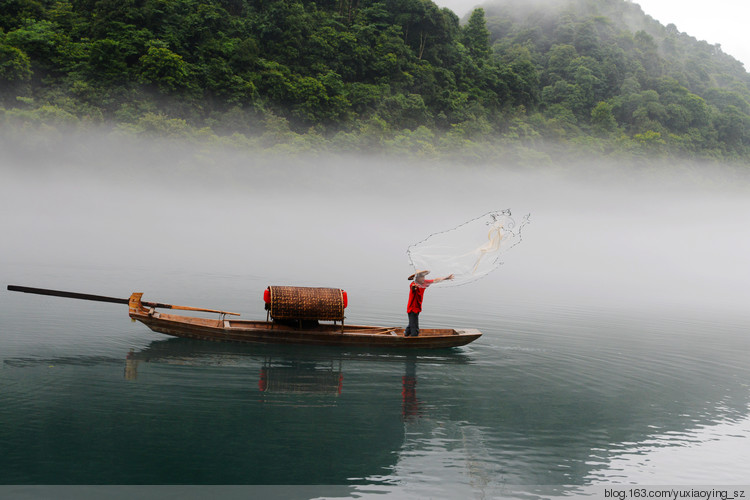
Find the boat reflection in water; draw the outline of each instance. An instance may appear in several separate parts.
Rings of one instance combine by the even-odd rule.
[[[251,349],[236,346],[230,347],[226,345],[178,339],[154,341],[148,348],[138,352],[131,350],[125,359],[125,378],[132,381],[137,380],[139,363],[161,363],[171,365],[198,366],[212,366],[248,368],[253,364],[261,364],[257,385],[260,394],[270,396],[278,394],[328,396],[328,404],[334,405],[344,389],[344,378],[343,365],[348,358],[353,364],[362,361],[387,361],[390,366],[404,363],[401,379],[401,416],[404,421],[414,421],[421,416],[420,402],[417,396],[417,368],[419,356],[412,353],[379,353],[375,355],[371,353],[315,349],[303,351],[285,346],[256,346]],[[466,362],[467,358],[462,353],[449,353],[439,358],[451,362]],[[434,362],[436,354],[432,351],[427,359]],[[270,398],[261,398],[266,404],[274,401]],[[321,400],[317,400],[317,405],[326,404]]]
[[[341,360],[338,361],[338,368],[333,367],[335,363],[332,359],[327,366],[319,366],[314,363],[302,363],[279,361],[271,359],[266,359],[260,373],[259,390],[264,393],[287,393],[298,394],[307,393],[339,396],[342,390],[343,376],[341,369]]]
[[[148,349],[138,352],[131,350],[126,357],[125,366],[125,379],[136,380],[138,376],[138,367],[140,363],[158,363],[189,366],[205,366],[209,365],[227,367],[248,368],[248,364],[262,362],[257,385],[259,392],[267,394],[305,394],[328,395],[337,397],[341,394],[343,381],[342,360],[325,357],[321,360],[286,358],[266,352],[262,356],[249,354],[244,356],[221,347],[210,349],[215,345],[199,342],[200,349],[187,351],[183,350],[184,345],[193,341],[172,340],[154,342]]]
[[[395,467],[405,440],[405,422],[422,421],[422,404],[417,395],[417,368],[419,364],[465,364],[471,361],[464,353],[453,351],[428,351],[423,355],[409,351],[390,351],[346,350],[338,348],[210,343],[185,339],[170,339],[151,342],[145,349],[128,353],[125,363],[125,377],[137,390],[160,391],[164,400],[149,410],[160,415],[160,421],[184,420],[185,406],[168,403],[175,397],[190,403],[190,419],[206,420],[214,426],[221,421],[224,428],[212,427],[216,433],[238,433],[233,439],[252,443],[242,459],[253,463],[252,473],[242,480],[257,484],[367,484],[370,478],[384,475]]]

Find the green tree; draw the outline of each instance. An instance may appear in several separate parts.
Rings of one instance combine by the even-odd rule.
[[[750,120],[747,115],[735,106],[729,105],[720,113],[714,119],[719,141],[726,143],[731,148],[736,151],[742,151],[750,146]]]
[[[613,113],[613,108],[608,102],[600,102],[591,110],[591,123],[594,130],[598,133],[604,135],[613,132],[617,127],[617,123]]]
[[[30,81],[32,75],[31,64],[31,60],[21,49],[3,44],[0,40],[0,82],[7,84],[14,84],[18,82]]]
[[[125,60],[125,54],[120,45],[117,41],[108,38],[94,41],[89,47],[89,63],[90,72],[98,78],[104,78],[108,80],[121,79],[127,74],[128,66]]]
[[[189,69],[187,64],[180,55],[176,54],[167,48],[152,46],[145,55],[140,58],[139,63],[139,81],[143,83],[156,85],[161,91],[167,93],[178,89],[187,87],[189,83]]]
[[[551,84],[558,80],[566,80],[571,79],[570,68],[572,62],[579,57],[575,47],[571,45],[553,45],[547,54],[547,60],[546,71],[542,82],[548,82],[547,85]]]
[[[20,49],[31,59],[33,68],[35,66],[41,70],[48,71],[54,69],[56,57],[59,49],[63,41],[63,37],[58,31],[58,26],[48,20],[34,20],[30,19],[24,21],[23,25],[7,33],[4,40],[6,44]]]
[[[473,11],[466,25],[462,30],[462,42],[467,48],[471,56],[476,60],[485,60],[491,55],[490,42],[490,33],[487,27],[484,8],[476,8]]]
[[[416,94],[402,95],[404,94],[397,94],[386,99],[380,109],[380,113],[381,117],[398,128],[414,130],[422,124],[429,123],[430,113],[421,96]]]

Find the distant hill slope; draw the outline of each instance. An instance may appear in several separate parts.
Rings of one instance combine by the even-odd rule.
[[[719,45],[712,45],[681,32],[672,24],[665,26],[644,13],[639,4],[626,0],[568,0],[564,2],[552,0],[494,0],[484,5],[493,42],[530,40],[540,52],[548,52],[552,45],[564,43],[572,44],[584,55],[602,58],[607,50],[618,47],[630,56],[647,60],[657,54],[658,58],[643,65],[651,77],[672,76],[692,92],[699,93],[715,87],[735,90],[750,98],[750,77],[742,63],[722,51]],[[649,35],[650,39],[639,32]]]
[[[587,126],[594,132],[607,132],[619,127],[632,136],[647,134],[653,139],[679,141],[687,148],[747,153],[750,130],[750,76],[739,61],[722,52],[720,47],[679,32],[674,25],[664,26],[645,14],[638,5],[626,0],[494,0],[483,4],[494,50],[506,61],[517,64],[530,64],[536,70],[539,83],[536,102],[547,116],[557,116],[560,122],[570,125]]]
[[[742,65],[716,47],[663,26],[643,14],[639,7],[626,0],[558,0],[553,5],[537,0],[498,0],[474,11],[462,24],[454,13],[425,0],[105,0],[0,0],[0,125],[51,126],[110,123],[136,133],[202,137],[235,137],[239,143],[271,148],[281,144],[302,150],[336,148],[440,155],[468,149],[476,156],[491,158],[511,150],[534,153],[552,145],[571,145],[602,154],[651,154],[724,159],[750,159],[750,77]]]

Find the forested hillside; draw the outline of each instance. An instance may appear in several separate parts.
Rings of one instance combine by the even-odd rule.
[[[644,14],[637,4],[621,0],[571,0],[564,2],[533,0],[497,0],[485,6],[494,52],[511,66],[523,65],[535,68],[538,82],[535,100],[546,119],[548,134],[565,136],[589,133],[602,138],[621,133],[650,148],[730,156],[748,156],[750,142],[750,76],[739,61],[722,52],[721,48],[679,32],[674,25],[664,26]]]
[[[605,155],[646,155],[745,160],[750,157],[750,77],[741,64],[715,47],[658,24],[627,0],[569,0],[554,8],[538,0],[501,0],[484,5],[461,22],[454,13],[425,0],[113,0],[0,0],[0,123],[6,131],[95,124],[135,133],[189,137],[253,147],[291,151],[362,150],[435,156],[450,154],[490,158],[499,154],[538,159],[552,151],[582,150]]]

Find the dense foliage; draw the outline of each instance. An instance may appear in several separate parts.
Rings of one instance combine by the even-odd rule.
[[[601,137],[625,136],[641,146],[656,152],[668,150],[724,158],[747,158],[750,153],[750,76],[740,62],[722,52],[720,47],[679,32],[674,25],[664,26],[643,13],[639,5],[621,0],[574,0],[558,3],[556,8],[542,8],[539,0],[501,0],[486,8],[495,51],[506,63],[527,67],[539,77],[535,102],[545,117],[547,133],[563,136],[579,136],[583,133]]]
[[[664,27],[644,15],[638,6],[624,0],[571,0],[554,9],[531,1],[500,0],[475,10],[462,24],[454,13],[427,0],[180,0],[0,0],[0,123],[13,126],[56,126],[98,122],[140,133],[209,138],[257,147],[315,151],[330,148],[383,150],[433,155],[448,151],[487,157],[510,151],[528,156],[550,144],[573,144],[602,154],[658,154],[740,160],[750,158],[750,77],[741,64],[717,48],[678,32],[674,26]]]

